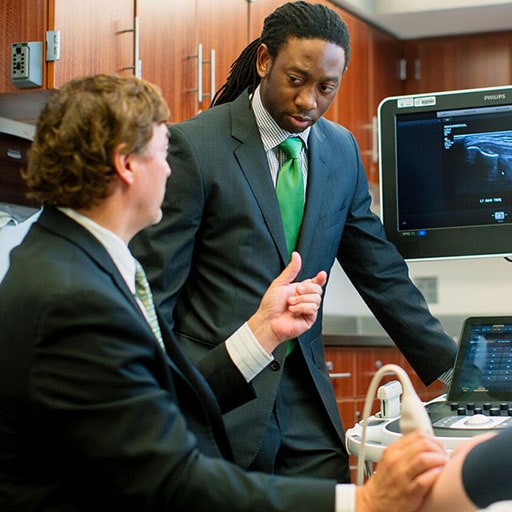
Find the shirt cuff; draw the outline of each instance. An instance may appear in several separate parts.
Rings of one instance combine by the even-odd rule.
[[[335,490],[335,512],[355,512],[355,508],[356,484],[337,484]]]
[[[240,328],[227,339],[225,343],[227,352],[235,365],[243,375],[248,383],[265,368],[274,358],[264,350],[254,335],[246,321]]]

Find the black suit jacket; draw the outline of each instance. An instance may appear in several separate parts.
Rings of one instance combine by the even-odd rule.
[[[211,109],[187,121],[171,126],[169,161],[172,169],[165,201],[163,221],[139,234],[131,247],[143,263],[165,318],[190,356],[197,361],[220,343],[254,311],[269,284],[282,270],[287,262],[287,250],[279,208],[266,157],[247,92],[234,101]],[[303,266],[298,280],[313,276],[321,270],[330,271],[336,257],[361,296],[425,383],[430,383],[453,365],[457,347],[430,312],[422,296],[409,280],[407,267],[393,245],[386,240],[380,219],[371,212],[368,185],[356,142],[351,133],[339,125],[320,118],[312,128],[309,137],[309,169],[304,217],[297,247],[302,256]],[[237,462],[246,467],[255,456],[266,428],[282,374],[282,365],[271,365],[253,381],[258,398],[227,415],[225,419]],[[315,325],[299,338],[299,344],[326,412],[325,421],[331,421],[343,443],[344,437],[336,401],[324,361],[321,311]],[[284,354],[279,348],[274,355],[282,363]]]
[[[160,348],[142,313],[106,250],[90,233],[56,209],[45,209],[21,246],[13,250],[11,266],[0,288],[0,511],[171,510],[210,511],[241,510],[334,510],[334,484],[327,481],[278,479],[262,474],[248,474],[220,457],[232,458],[216,397],[200,373],[188,361],[163,322],[161,326],[167,354]],[[223,346],[204,365],[206,373],[224,377],[212,380],[222,405],[230,407],[254,395],[230,360]]]

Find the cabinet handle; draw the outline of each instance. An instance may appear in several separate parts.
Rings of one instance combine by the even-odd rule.
[[[21,151],[15,149],[7,148],[7,150],[6,154],[8,158],[16,160],[20,160],[22,159],[22,155]]]
[[[197,53],[194,55],[190,55],[186,58],[191,59],[197,59],[197,64],[196,68],[197,74],[197,87],[194,89],[188,89],[187,92],[197,92],[197,103],[201,103],[203,98],[202,83],[202,66],[203,62],[202,57],[202,44],[198,42],[197,49]]]
[[[210,60],[203,61],[203,47],[201,43],[198,43],[197,48],[197,54],[186,57],[189,59],[197,58],[197,88],[193,89],[188,89],[187,92],[197,92],[197,103],[202,103],[204,95],[213,98],[215,91],[215,84],[216,80],[215,73],[215,69],[216,65],[215,60],[215,49],[210,49]],[[206,63],[210,63],[210,93],[203,93],[203,75],[202,66]]]
[[[119,33],[133,32],[133,65],[120,68],[124,70],[132,69],[134,74],[138,78],[142,78],[142,73],[141,69],[142,67],[142,63],[140,59],[140,22],[139,17],[135,16],[134,19],[134,24],[133,28],[129,29],[121,30]]]
[[[414,62],[414,76],[415,80],[421,80],[421,63],[420,59],[416,58]]]
[[[211,49],[210,54],[210,60],[205,62],[210,62],[210,95],[206,94],[212,101],[215,94],[216,88],[215,81],[216,83],[215,69],[216,65],[215,58],[215,49]]]
[[[328,359],[325,363],[328,371],[329,371],[329,377],[332,379],[342,379],[349,378],[353,375],[349,372],[332,372],[334,366],[333,361],[329,360]]]
[[[372,119],[372,161],[373,163],[377,163],[379,158],[378,145],[378,121],[377,116],[373,116]]]
[[[338,372],[334,373],[329,373],[329,377],[332,379],[347,379],[351,377],[353,375],[349,372]]]
[[[140,58],[140,24],[139,17],[134,17],[134,54],[135,76],[138,78],[142,78],[142,62]]]

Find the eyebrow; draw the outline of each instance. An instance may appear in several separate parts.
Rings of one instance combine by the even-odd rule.
[[[308,71],[298,67],[296,65],[292,65],[285,70],[288,72],[295,72],[304,76],[308,76],[309,77],[313,75]],[[343,75],[343,74],[340,76],[334,76],[336,75],[322,77],[320,81],[327,81],[340,82]]]

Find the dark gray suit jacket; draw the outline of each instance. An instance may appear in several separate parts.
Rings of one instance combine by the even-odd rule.
[[[334,511],[334,482],[305,479],[295,480],[245,472],[220,457],[232,458],[216,397],[200,373],[190,364],[164,323],[160,322],[168,356],[158,345],[151,330],[119,272],[103,246],[82,227],[57,210],[45,209],[21,246],[13,250],[11,267],[0,287],[0,508],[1,512],[22,511],[108,511],[119,510],[154,511],[189,510],[196,512],[274,510]],[[205,365],[206,373],[219,377],[212,382],[219,397],[228,396],[228,407],[253,396],[251,389],[233,366],[224,348],[220,346]]]
[[[138,235],[131,248],[143,262],[166,321],[171,325],[186,351],[197,361],[221,342],[256,310],[259,300],[271,281],[281,272],[287,261],[286,243],[278,205],[265,154],[246,92],[233,102],[216,107],[171,128],[169,161],[172,169],[165,201],[163,221]],[[431,315],[422,296],[409,280],[407,267],[393,245],[387,242],[380,219],[370,211],[370,196],[356,141],[345,128],[321,118],[311,129],[309,140],[309,169],[305,213],[297,248],[304,261],[299,279],[313,276],[320,270],[330,271],[336,257],[361,296],[425,383],[430,383],[453,365],[457,346]],[[269,365],[253,382],[258,398],[225,416],[236,460],[245,467],[253,460],[266,427],[282,374],[282,364]],[[314,326],[299,338],[299,343],[326,414],[326,421],[332,422],[342,442],[344,437],[334,394],[325,364],[322,337],[322,317],[321,313]],[[276,357],[281,364],[284,354],[278,349]]]

